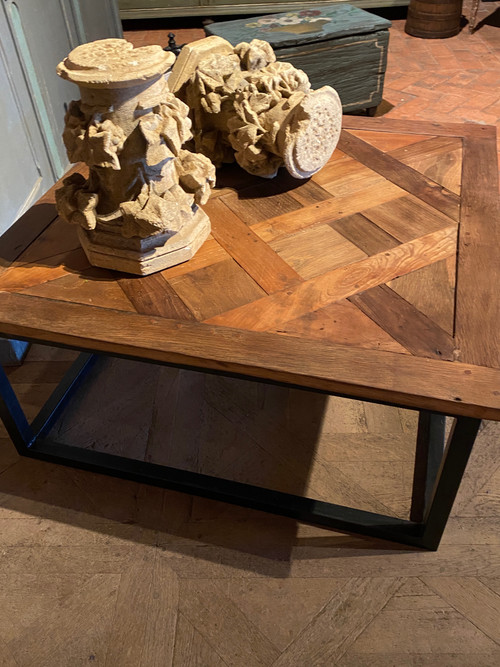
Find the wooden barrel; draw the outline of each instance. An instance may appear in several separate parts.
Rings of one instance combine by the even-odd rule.
[[[462,7],[462,0],[410,0],[405,28],[406,32],[413,36],[430,39],[439,38],[446,38],[456,35],[460,30],[460,26]]]

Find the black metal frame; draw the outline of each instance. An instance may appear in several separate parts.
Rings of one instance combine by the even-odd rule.
[[[59,444],[47,438],[47,434],[96,358],[96,353],[82,352],[30,425],[27,420],[5,372],[0,365],[0,415],[17,450],[20,455],[70,466],[214,499],[293,518],[304,522],[322,525],[335,530],[356,533],[430,550],[437,550],[481,422],[480,418],[456,417],[446,445],[444,447],[445,415],[420,410],[417,438],[417,448],[411,513],[409,521],[219,478],[198,473]],[[253,377],[213,371],[217,373],[259,382],[268,382]],[[213,372],[202,368],[188,367],[192,371]],[[275,382],[269,383],[291,387],[296,385]]]

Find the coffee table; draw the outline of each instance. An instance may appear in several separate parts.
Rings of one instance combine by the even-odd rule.
[[[296,518],[305,521],[430,549],[438,546],[482,418],[500,420],[500,302],[499,298],[500,246],[495,129],[487,126],[426,123],[346,117],[339,147],[323,170],[305,183],[282,174],[268,182],[232,167],[220,171],[218,188],[205,208],[212,221],[213,235],[191,261],[147,277],[133,277],[90,267],[79,245],[75,229],[55,216],[51,191],[2,238],[0,281],[0,335],[78,349],[83,352],[33,422],[29,424],[3,371],[0,376],[0,414],[20,454],[140,481]],[[408,521],[205,475],[58,444],[46,436],[96,355],[109,355],[239,377],[420,410],[411,517]],[[454,416],[454,426],[444,447],[444,415]]]

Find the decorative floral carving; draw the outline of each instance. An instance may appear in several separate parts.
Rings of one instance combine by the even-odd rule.
[[[123,217],[121,232],[125,238],[135,237],[146,238],[159,232],[170,232],[175,233],[192,215],[191,208],[193,197],[186,194],[182,188],[174,187],[173,191],[167,191],[161,196],[156,193],[152,184],[145,184],[135,201],[125,202],[119,206]]]
[[[201,154],[192,153],[186,150],[182,150],[179,155],[179,159],[176,164],[180,185],[188,192],[193,194],[195,203],[201,205],[205,204],[209,197],[211,189],[215,184],[215,168],[209,159]]]
[[[271,46],[266,42],[257,39],[239,44],[233,48],[227,41],[217,37],[210,37],[189,47],[192,54],[192,71],[189,77],[189,63],[184,59],[179,74],[174,66],[173,76],[180,93],[192,110],[194,143],[196,151],[209,157],[217,165],[234,160],[250,173],[268,178],[275,176],[279,167],[285,164],[291,173],[298,178],[308,177],[324,164],[335,147],[340,129],[341,107],[337,93],[328,86],[313,92],[306,74],[289,63],[277,61]],[[304,169],[296,165],[301,161],[315,167]],[[317,130],[313,129],[318,118],[323,119]],[[316,155],[312,162],[307,155],[311,151]],[[307,107],[307,113],[303,113],[302,106]],[[323,107],[329,108],[324,115]],[[303,138],[297,143],[299,135]]]
[[[101,120],[100,114],[96,114],[92,119],[87,129],[85,140],[86,148],[86,152],[84,160],[89,166],[94,166],[118,170],[121,168],[118,156],[122,149],[126,139],[126,134],[120,126],[116,125],[109,119]]]
[[[263,68],[267,65],[276,61],[275,53],[269,43],[262,40],[253,39],[251,43],[242,42],[235,47],[235,53],[240,59],[242,69],[249,70],[258,70]]]
[[[96,215],[95,210],[98,203],[98,194],[86,190],[88,183],[82,175],[77,173],[63,180],[63,187],[56,191],[56,205],[59,214],[65,221],[81,225],[83,229],[91,230],[96,228]]]

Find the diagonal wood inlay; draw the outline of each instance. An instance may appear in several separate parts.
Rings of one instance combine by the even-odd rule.
[[[424,175],[358,138],[344,130],[341,134],[339,145],[342,151],[364,164],[410,193],[421,199],[454,220],[458,220],[460,201],[458,196]]]
[[[453,338],[431,320],[386,285],[382,285],[352,296],[348,299],[413,354],[440,359],[453,360],[455,348]]]
[[[387,282],[399,276],[450,256],[456,252],[456,226],[451,226],[354,263],[334,270],[306,281],[293,288],[279,292],[206,320],[208,323],[260,331],[278,327],[280,322],[290,320],[367,289]]]
[[[204,210],[210,217],[213,235],[220,244],[235,260],[268,294],[281,290],[302,280],[301,276],[287,263],[248,226],[243,223],[220,199],[213,199],[205,205]]]
[[[175,291],[167,282],[160,272],[141,278],[120,278],[118,282],[124,293],[134,306],[137,312],[143,314],[156,315],[173,319],[188,320],[196,319],[190,310]]]

